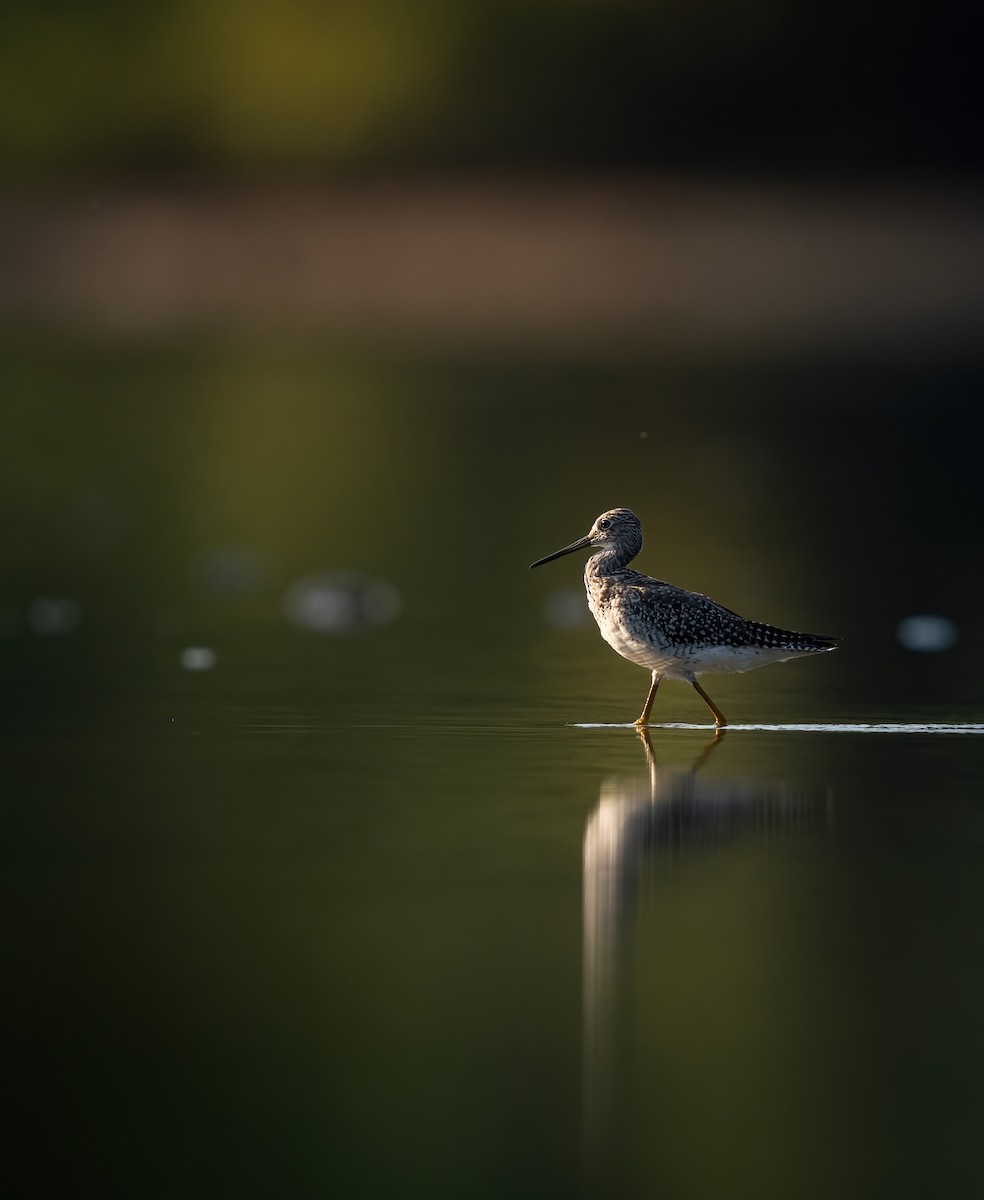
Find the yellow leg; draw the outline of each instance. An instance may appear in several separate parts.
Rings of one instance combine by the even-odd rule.
[[[644,726],[648,725],[649,717],[654,700],[661,678],[654,670],[652,677],[652,684],[647,697],[642,714],[638,717],[634,723],[637,726]]]
[[[729,725],[727,719],[700,685],[695,677],[692,681],[693,685],[712,713],[715,719],[715,724],[719,728]]]

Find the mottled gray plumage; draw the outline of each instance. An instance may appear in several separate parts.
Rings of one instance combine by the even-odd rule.
[[[599,515],[586,537],[530,565],[534,567],[580,549],[592,549],[583,575],[590,609],[604,638],[621,656],[652,671],[652,686],[638,724],[646,724],[658,684],[665,677],[690,682],[707,703],[719,728],[727,721],[696,680],[700,674],[742,672],[773,662],[836,649],[834,638],[786,630],[744,618],[707,597],[652,578],[627,567],[643,546],[641,523],[631,510],[618,508]]]

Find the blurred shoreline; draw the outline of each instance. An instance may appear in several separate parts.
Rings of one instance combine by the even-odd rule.
[[[658,357],[692,353],[847,353],[901,360],[948,355],[977,360],[984,328],[984,214],[977,187],[777,184],[666,180],[650,177],[532,179],[418,177],[353,181],[315,186],[119,187],[0,198],[0,333],[34,328],[77,336],[128,340],[216,333],[274,334],[407,341],[440,347],[547,350]]]

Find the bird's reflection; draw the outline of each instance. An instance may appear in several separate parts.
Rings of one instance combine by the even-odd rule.
[[[646,774],[608,779],[601,786],[599,801],[587,821],[583,846],[583,947],[585,1139],[589,1168],[598,1169],[605,1146],[609,1143],[615,1100],[617,1007],[627,936],[637,910],[640,872],[648,861],[715,844],[743,831],[765,836],[789,828],[820,807],[815,800],[796,794],[783,784],[701,776],[699,771],[727,736],[721,731],[685,770],[659,767],[646,729],[637,732],[645,754]]]

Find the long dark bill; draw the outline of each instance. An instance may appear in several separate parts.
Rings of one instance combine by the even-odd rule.
[[[530,569],[543,565],[549,562],[566,555],[592,546],[592,541],[590,535],[588,535],[558,551],[548,555],[530,564]]]

